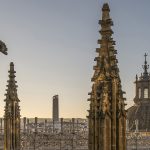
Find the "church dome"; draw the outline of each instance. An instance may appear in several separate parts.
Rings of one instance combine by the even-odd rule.
[[[150,74],[148,72],[149,65],[147,63],[147,59],[146,61],[147,54],[145,54],[145,61],[143,67],[144,71],[138,79],[138,77],[136,74],[136,79],[135,83],[136,87],[136,92],[134,100],[134,106],[130,107],[127,111],[127,117],[128,123],[127,125],[130,131],[134,131],[136,128],[137,127],[139,131],[150,131]],[[136,126],[136,124],[138,121],[138,124]]]

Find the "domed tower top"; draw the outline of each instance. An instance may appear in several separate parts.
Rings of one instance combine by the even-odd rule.
[[[134,100],[134,101],[136,104],[140,102],[150,102],[150,87],[149,89],[150,85],[150,74],[148,72],[149,66],[147,62],[147,58],[148,54],[145,53],[144,57],[145,57],[144,65],[142,66],[144,70],[144,72],[140,74],[142,75],[138,78],[137,74],[136,77],[136,82],[135,80],[136,88],[136,94]]]

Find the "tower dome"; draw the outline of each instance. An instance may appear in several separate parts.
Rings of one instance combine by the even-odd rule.
[[[138,129],[141,131],[150,131],[150,74],[148,72],[149,66],[147,62],[147,56],[149,56],[145,53],[144,57],[145,57],[144,65],[142,66],[144,71],[143,74],[142,72],[140,77],[139,77],[136,75],[135,87],[136,91],[134,100],[133,98],[135,105],[131,107],[128,110],[127,117],[129,121],[129,129],[131,130],[135,130],[136,127],[135,123],[137,119],[138,121]]]

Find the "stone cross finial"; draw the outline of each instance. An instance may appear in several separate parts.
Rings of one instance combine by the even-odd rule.
[[[147,75],[148,74],[147,69],[148,71],[149,65],[147,63],[147,59],[146,59],[148,55],[148,54],[145,53],[144,58],[145,56],[145,61],[143,66],[142,66],[144,70],[144,75]]]
[[[144,57],[145,57],[145,64],[147,64],[147,60],[146,57],[149,55],[145,53]]]

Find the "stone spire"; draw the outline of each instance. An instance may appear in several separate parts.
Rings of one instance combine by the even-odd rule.
[[[124,101],[122,88],[120,79],[119,74],[119,70],[117,65],[118,61],[116,58],[117,51],[114,49],[115,42],[112,37],[113,32],[111,28],[113,24],[109,14],[110,11],[108,3],[104,3],[102,10],[102,20],[98,21],[101,26],[100,35],[101,33],[101,39],[97,41],[101,48],[97,48],[96,51],[99,55],[95,58],[96,64],[93,69],[94,69],[94,74],[92,78],[93,85],[92,88],[92,92],[89,93],[90,97],[88,100],[90,101],[89,120],[89,150],[126,150],[125,132],[126,114]]]
[[[8,83],[6,91],[7,93],[5,94],[6,98],[4,101],[6,102],[5,108],[4,121],[4,150],[20,150],[20,109],[19,104],[20,100],[18,98],[17,91],[17,87],[15,79],[16,76],[15,75],[16,71],[14,69],[14,65],[12,61],[10,64],[9,77]]]

